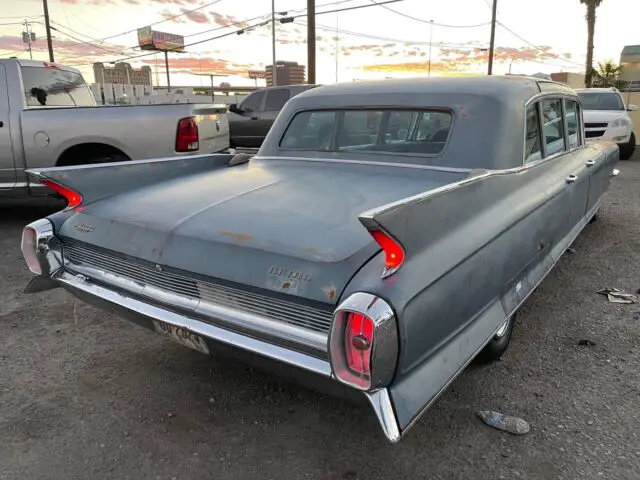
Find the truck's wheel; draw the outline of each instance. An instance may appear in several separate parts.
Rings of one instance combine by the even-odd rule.
[[[510,318],[506,320],[490,341],[478,355],[477,358],[481,363],[488,363],[494,361],[499,360],[506,351],[509,345],[517,313],[516,311]]]
[[[635,150],[636,142],[635,134],[633,132],[628,143],[620,146],[619,149],[620,160],[628,160],[633,154]]]

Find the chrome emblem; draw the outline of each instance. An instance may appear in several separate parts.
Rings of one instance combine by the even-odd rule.
[[[79,232],[86,233],[90,233],[94,232],[95,228],[94,226],[82,223],[74,226],[75,229]]]
[[[161,265],[157,264],[156,263],[155,268],[158,271],[163,271],[163,267]]]

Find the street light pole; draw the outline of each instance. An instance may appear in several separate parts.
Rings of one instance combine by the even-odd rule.
[[[431,72],[431,61],[432,47],[433,27],[433,20],[430,20],[430,30],[429,49],[428,70],[428,75],[430,78]]]
[[[492,15],[491,28],[490,41],[488,63],[488,75],[492,75],[493,62],[495,41],[495,29],[496,25],[497,5],[497,0],[493,0],[492,9]]]
[[[275,10],[275,0],[272,0],[272,10],[271,14],[272,32],[272,86],[277,86],[277,76],[276,53],[276,33]]]

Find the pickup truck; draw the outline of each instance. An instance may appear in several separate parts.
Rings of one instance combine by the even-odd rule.
[[[234,148],[247,149],[256,149],[260,147],[278,115],[288,100],[303,92],[318,86],[314,84],[302,84],[300,85],[290,85],[278,87],[269,87],[254,91],[243,100],[240,105],[234,104],[229,105],[230,146]]]
[[[300,94],[286,104],[256,156],[223,154],[132,162],[120,166],[100,165],[31,170],[30,177],[56,190],[69,201],[66,209],[29,224],[23,231],[22,252],[30,270],[37,275],[26,289],[31,293],[61,286],[84,300],[205,354],[221,350],[297,373],[301,380],[331,391],[338,387],[368,400],[388,441],[397,443],[472,359],[496,360],[506,353],[519,309],[586,226],[597,218],[619,158],[619,148],[612,142],[585,143],[582,109],[577,93],[567,86],[538,78],[489,76],[485,77],[393,80],[324,86]]]
[[[43,194],[51,191],[28,181],[25,169],[78,165],[219,152],[229,148],[228,120],[225,106],[189,104],[130,106],[98,106],[85,80],[77,69],[53,63],[29,60],[3,59],[0,63],[0,196],[16,197]]]

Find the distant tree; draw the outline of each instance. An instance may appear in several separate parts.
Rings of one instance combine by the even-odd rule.
[[[585,72],[585,87],[592,87],[593,73],[594,73],[593,66],[594,35],[596,19],[596,10],[601,4],[603,0],[580,0],[580,3],[586,5],[587,9],[586,19],[588,32],[587,41],[586,67]]]
[[[603,63],[599,63],[597,68],[593,72],[593,80],[592,82],[593,86],[604,87],[614,87],[621,90],[625,88],[626,82],[620,79],[623,67],[614,63],[612,60],[608,60]]]

